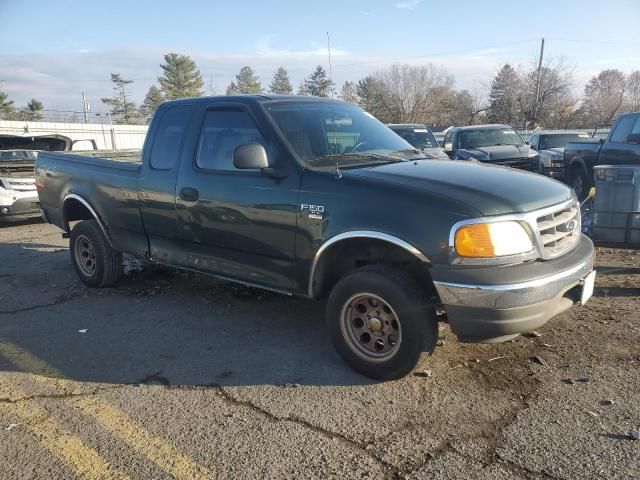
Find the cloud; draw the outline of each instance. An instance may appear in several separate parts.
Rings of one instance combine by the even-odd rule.
[[[395,3],[395,7],[401,9],[405,9],[412,10],[422,3],[424,1],[422,0],[402,0],[400,1]]]
[[[312,42],[309,49],[300,50],[282,49],[276,49],[271,46],[271,36],[266,36],[256,42],[255,47],[257,54],[269,57],[296,57],[300,58],[317,57],[328,57],[328,51],[327,47],[320,46],[316,42]],[[346,56],[349,54],[347,51],[338,49],[331,47],[331,56]]]

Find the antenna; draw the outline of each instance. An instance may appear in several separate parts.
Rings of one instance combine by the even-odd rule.
[[[327,36],[328,55],[329,67],[329,77],[331,94],[331,98],[333,101],[334,96],[334,92],[332,76],[332,69],[331,56],[330,37],[329,32],[326,32]]]

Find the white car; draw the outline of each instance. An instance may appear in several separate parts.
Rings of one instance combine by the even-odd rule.
[[[7,218],[23,218],[40,216],[39,202],[35,183],[34,168],[37,152],[29,150],[1,150],[0,155],[0,220]]]

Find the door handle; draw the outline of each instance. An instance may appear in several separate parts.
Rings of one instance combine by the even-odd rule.
[[[181,189],[180,193],[180,197],[183,201],[190,202],[197,202],[199,198],[199,193],[197,189],[189,187],[185,187]]]

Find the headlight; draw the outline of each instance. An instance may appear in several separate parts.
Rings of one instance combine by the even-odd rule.
[[[530,252],[533,248],[530,236],[520,223],[513,221],[504,221],[502,222],[470,224],[461,226],[455,231],[454,246],[456,254],[461,257],[482,258],[488,258],[512,255]]]
[[[555,167],[556,166],[563,161],[562,157],[555,156],[549,155],[546,155],[542,156],[542,165],[547,168]]]

